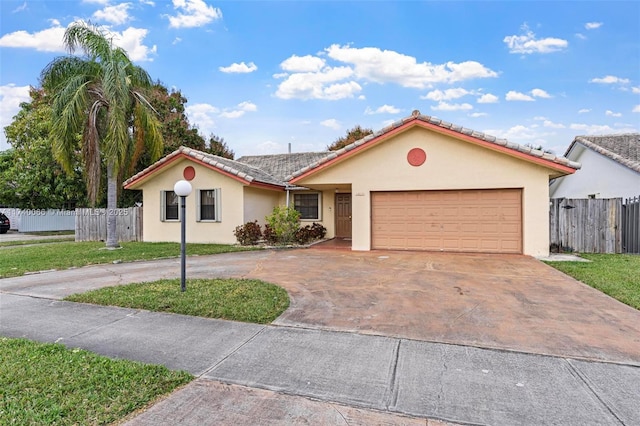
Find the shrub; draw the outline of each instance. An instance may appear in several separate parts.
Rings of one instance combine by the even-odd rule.
[[[259,241],[262,236],[262,232],[260,226],[257,221],[252,222],[248,222],[243,225],[237,226],[234,231],[234,235],[238,241],[242,245],[255,245]]]
[[[326,228],[320,224],[314,222],[311,226],[309,225],[302,227],[296,232],[295,237],[296,242],[300,244],[305,244],[311,241],[323,238],[326,234]]]
[[[277,236],[276,234],[269,224],[265,224],[263,234],[263,238],[265,242],[265,243],[270,244],[272,245],[277,243]]]
[[[293,207],[280,206],[276,206],[271,214],[265,218],[271,230],[275,234],[277,243],[286,244],[295,241],[295,235],[299,227],[299,218],[300,214]]]
[[[326,234],[327,230],[325,227],[318,223],[314,222],[311,227],[310,230],[311,238],[312,240],[324,238]]]

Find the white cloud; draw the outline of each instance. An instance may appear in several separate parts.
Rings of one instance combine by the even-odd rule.
[[[27,9],[28,8],[26,0],[22,5],[17,7],[16,9],[12,10],[12,13],[15,13],[23,11]]]
[[[249,101],[245,101],[238,104],[238,108],[244,111],[251,112],[257,111],[257,105]]]
[[[342,126],[341,126],[340,122],[335,119],[328,119],[321,122],[320,123],[321,125],[335,130],[339,130]]]
[[[545,91],[541,89],[537,88],[530,91],[530,92],[532,96],[542,98],[551,98],[552,96],[550,95]]]
[[[605,113],[606,116],[616,117],[620,117],[623,115],[620,113],[616,113],[610,110],[607,110]]]
[[[384,104],[386,105],[381,106],[374,110],[370,109],[372,108],[367,107],[365,111],[365,114],[369,115],[376,114],[396,114],[400,112],[401,110],[393,106]]]
[[[226,109],[222,112],[221,112],[219,116],[225,118],[233,119],[241,117],[247,112],[253,112],[257,111],[257,106],[253,103],[249,101],[246,101],[239,103],[235,109]]]
[[[111,6],[107,6],[103,9],[95,12],[92,17],[98,21],[104,21],[112,24],[119,25],[124,24],[132,18],[129,15],[128,11],[131,6],[131,3],[122,3],[117,5]]]
[[[499,99],[498,97],[492,94],[486,93],[488,94],[483,94],[479,99],[478,97],[477,102],[482,104],[489,103],[496,103],[500,100]]]
[[[233,110],[229,111],[225,111],[221,113],[220,112],[220,117],[233,119],[238,118],[244,115],[246,111],[240,110]]]
[[[440,102],[435,106],[431,106],[431,110],[448,111],[469,110],[474,109],[472,105],[467,103],[457,104],[451,104],[444,102]]]
[[[469,117],[476,118],[486,116],[489,114],[482,112],[475,112],[470,114],[469,113]]]
[[[222,13],[220,9],[208,5],[202,0],[173,0],[174,9],[178,10],[177,15],[168,17],[171,28],[186,28],[201,27],[215,20],[222,18]]]
[[[596,29],[601,27],[604,24],[601,22],[589,22],[584,24],[585,29],[590,30]]]
[[[567,48],[568,42],[563,39],[549,37],[542,39],[536,39],[536,35],[532,32],[525,23],[521,28],[523,33],[519,35],[506,36],[502,41],[507,44],[510,53],[532,54],[533,53],[550,53],[562,50]]]
[[[587,38],[584,34],[580,33],[575,33],[575,36],[580,39],[582,40],[586,40]]]
[[[94,4],[105,5],[109,4],[109,1],[111,0],[82,0],[82,3]]]
[[[342,83],[337,82],[350,78],[353,74],[353,70],[348,67],[326,67],[319,72],[297,73],[290,75],[281,83],[280,83],[276,92],[276,96],[282,99],[316,99],[335,100],[347,98],[351,98],[363,89],[357,82],[353,81]]]
[[[219,70],[224,73],[250,73],[255,71],[259,68],[252,62],[246,64],[243,62],[239,63],[233,63],[227,67],[219,67]]]
[[[566,127],[563,124],[559,123],[555,123],[549,120],[544,120],[543,122],[543,126],[548,128],[552,128],[561,129]]]
[[[315,72],[319,71],[323,68],[325,64],[325,60],[321,58],[314,56],[310,55],[302,56],[292,55],[280,64],[280,67],[284,70],[290,72]]]
[[[6,137],[3,129],[13,121],[13,117],[20,111],[20,103],[30,101],[30,96],[29,94],[30,86],[17,86],[14,84],[7,84],[9,85],[0,86],[0,150],[3,150],[9,147],[6,141]]]
[[[484,130],[483,132],[487,134],[493,135],[497,137],[506,139],[514,142],[521,143],[517,141],[525,141],[530,142],[539,140],[547,134],[539,134],[531,128],[521,125],[516,125],[506,130],[498,129],[494,129]]]
[[[44,52],[65,52],[63,40],[65,28],[54,22],[52,27],[41,31],[32,33],[22,30],[11,33],[4,34],[0,39],[0,47],[27,48],[33,49]]]
[[[124,49],[128,54],[132,61],[151,61],[154,59],[150,56],[157,54],[157,48],[156,44],[151,47],[142,44],[144,39],[148,33],[148,29],[129,27],[121,33],[114,32],[114,44]]]
[[[327,65],[327,59],[311,55],[301,56],[293,55],[279,65],[286,72],[274,74],[273,77],[285,79],[279,84],[276,96],[283,99],[325,99],[332,100],[356,97],[366,99],[361,93],[362,88],[360,83],[374,82],[379,84],[394,83],[404,87],[424,89],[435,83],[450,83],[475,78],[498,77],[497,73],[474,61],[469,61],[458,63],[450,62],[436,66],[427,62],[418,63],[416,58],[392,51],[375,48],[356,48],[335,44],[323,50],[328,58],[347,65],[340,66]],[[450,89],[450,94],[463,89]]]
[[[629,83],[629,80],[615,76],[609,75],[606,76],[601,78],[594,78],[589,81],[590,83],[611,84],[625,84]]]
[[[59,21],[53,20],[51,28],[30,34],[25,31],[19,31],[7,34],[0,38],[0,47],[29,48],[39,51],[64,53],[65,49],[63,43],[64,34],[66,29],[59,25]],[[131,60],[136,61],[152,61],[151,55],[157,53],[157,46],[148,47],[143,44],[144,39],[148,33],[147,29],[130,27],[121,32],[109,32],[113,39],[114,44],[126,50]]]
[[[265,141],[265,142],[258,144],[253,151],[251,155],[261,155],[276,154],[286,152],[287,147],[283,144],[278,143],[271,141]]]
[[[580,114],[591,112],[591,109],[584,108],[582,109],[581,109],[577,112]]]
[[[185,112],[191,123],[198,127],[202,134],[208,134],[212,133],[216,127],[214,116],[218,114],[220,110],[216,107],[209,104],[201,103],[186,107]]]
[[[578,123],[572,123],[569,127],[570,129],[584,132],[587,134],[610,134],[615,132],[614,129],[607,125],[584,124]]]
[[[533,100],[535,99],[530,96],[520,92],[514,91],[510,91],[506,94],[505,99],[508,101],[535,101]]]
[[[632,112],[636,113],[640,113],[640,104],[633,107]]]
[[[459,63],[449,62],[437,65],[426,62],[418,63],[416,58],[393,51],[370,47],[362,48],[356,48],[334,44],[325,50],[329,58],[352,65],[357,78],[378,83],[385,83],[392,82],[404,87],[417,88],[422,89],[428,87],[433,83],[451,83],[476,78],[497,77],[497,73],[474,61],[468,61]]]
[[[633,86],[635,87],[631,87],[631,92],[634,94],[640,94],[640,86]]]
[[[180,37],[176,37],[172,43],[172,45],[174,45],[178,44],[183,41],[182,40]]]
[[[447,89],[443,91],[439,90],[434,90],[429,92],[424,96],[419,97],[422,99],[427,99],[437,101],[450,100],[474,94],[475,93],[462,88],[453,88],[451,89]]]

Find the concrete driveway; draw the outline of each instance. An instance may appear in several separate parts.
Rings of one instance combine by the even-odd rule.
[[[315,249],[302,249],[236,253],[188,258],[187,269],[188,277],[239,277],[258,278],[281,285],[290,293],[291,307],[276,320],[275,324],[305,328],[352,332],[425,341],[448,343],[564,357],[640,365],[640,312],[570,278],[537,260],[526,256],[373,251],[369,252],[331,251]],[[97,266],[0,280],[0,291],[55,299],[92,288],[179,276],[179,260],[168,260]]]

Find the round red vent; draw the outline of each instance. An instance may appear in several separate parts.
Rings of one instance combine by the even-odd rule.
[[[426,154],[424,150],[420,148],[413,148],[408,152],[407,156],[407,160],[411,166],[420,166],[425,163],[426,159]]]
[[[194,179],[195,177],[195,169],[191,166],[186,166],[183,172],[183,176],[185,180],[190,181]]]

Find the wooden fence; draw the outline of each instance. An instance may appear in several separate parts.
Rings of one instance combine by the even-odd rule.
[[[622,238],[623,252],[630,253],[640,254],[640,196],[627,199],[626,200],[623,206],[623,221]]]
[[[106,229],[107,209],[76,208],[75,227],[75,241],[106,241]],[[116,217],[117,240],[120,242],[135,241],[142,241],[142,207],[132,207],[130,208],[116,209],[115,213]]]
[[[623,253],[622,237],[623,205],[621,198],[603,199],[570,199],[561,198],[551,199],[550,214],[550,241],[552,250],[569,251],[587,253]]]

